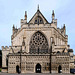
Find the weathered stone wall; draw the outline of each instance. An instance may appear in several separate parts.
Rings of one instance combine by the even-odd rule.
[[[50,72],[50,68],[49,70],[50,66],[50,55],[49,54],[43,55],[45,54],[41,55],[42,54],[36,55],[29,55],[31,54],[26,55],[22,54],[21,59],[21,72],[24,73],[36,73],[36,65],[39,63],[41,66],[41,72],[44,73],[49,73]],[[59,56],[59,54],[57,55],[53,54],[55,55],[52,55],[51,60],[51,72],[54,73],[58,73],[58,70],[59,64],[62,68],[62,73],[70,73],[69,59],[69,56],[67,55],[65,56],[60,54]],[[18,65],[20,68],[20,55],[18,54],[19,55],[15,54],[17,55],[9,55],[9,62],[8,69],[8,73],[16,73],[16,66]]]

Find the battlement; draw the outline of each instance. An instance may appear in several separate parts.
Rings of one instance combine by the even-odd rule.
[[[2,50],[6,50],[15,49],[20,49],[22,47],[20,46],[2,46]]]
[[[9,46],[4,46],[6,47],[2,46],[2,50],[10,50],[11,48],[11,46],[7,47]]]
[[[3,45],[2,47],[2,51],[9,51],[7,52],[12,53],[12,51],[15,53],[19,52],[21,50],[21,46],[8,46],[10,47],[6,46],[4,47]]]

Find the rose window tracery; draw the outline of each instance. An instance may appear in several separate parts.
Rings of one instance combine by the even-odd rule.
[[[38,31],[38,32],[35,33],[32,37],[30,43],[30,53],[39,53],[37,54],[42,53],[48,53],[48,43],[46,38],[42,33]]]

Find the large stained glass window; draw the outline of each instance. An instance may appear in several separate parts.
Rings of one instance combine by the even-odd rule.
[[[46,38],[42,33],[38,31],[38,32],[35,33],[32,37],[30,43],[30,53],[38,53],[36,54],[43,53],[48,53],[48,43]]]

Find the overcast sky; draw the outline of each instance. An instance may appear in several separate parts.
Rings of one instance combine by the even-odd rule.
[[[27,12],[27,18],[28,20],[26,21],[29,21],[35,13],[37,11],[37,7],[39,3],[39,8],[42,13],[48,21],[49,22],[51,22],[51,18],[52,10],[56,11],[55,12],[55,17],[57,20],[58,27],[61,28],[63,25],[64,23],[66,26],[66,33],[68,36],[68,43],[73,50],[74,50],[74,55],[75,53],[75,0],[0,0],[0,48],[1,50],[1,46],[9,46],[11,45],[11,41],[12,29],[13,24],[15,24],[15,27],[19,28],[20,26],[20,19],[24,19],[24,15],[26,10]]]

